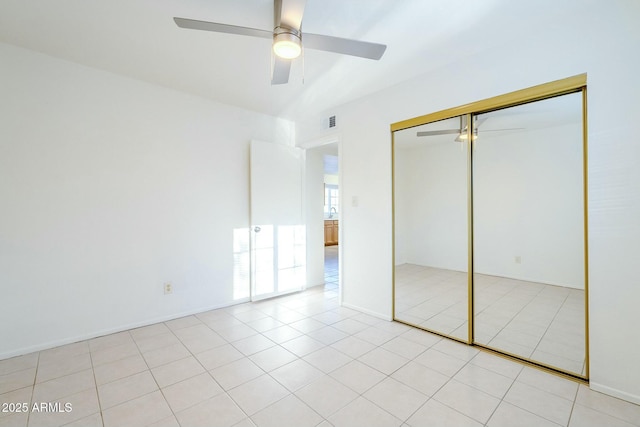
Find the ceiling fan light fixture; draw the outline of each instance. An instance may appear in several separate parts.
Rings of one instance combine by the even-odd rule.
[[[273,41],[273,52],[279,57],[285,59],[294,59],[300,56],[302,49],[300,36],[292,32],[282,32],[274,34]]]
[[[458,136],[457,139],[458,140],[466,141],[468,139],[467,130],[466,128],[462,130]],[[475,128],[472,133],[472,141],[478,139],[478,130],[479,129]]]

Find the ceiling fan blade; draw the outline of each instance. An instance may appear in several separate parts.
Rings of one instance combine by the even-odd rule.
[[[271,84],[274,85],[286,84],[288,82],[292,60],[281,58],[274,55],[275,60],[274,63]]]
[[[303,47],[307,48],[326,51],[360,57],[369,59],[378,60],[382,57],[386,49],[386,45],[368,42],[323,35],[308,33],[302,33]]]
[[[460,130],[458,129],[450,129],[448,130],[443,130],[427,131],[423,131],[417,132],[416,136],[420,137],[427,136],[445,135],[452,134],[460,134]]]
[[[268,31],[246,27],[237,26],[212,22],[195,20],[184,18],[174,17],[174,20],[177,25],[182,28],[208,31],[232,34],[257,37],[271,39],[273,35],[272,31]]]
[[[274,0],[274,19],[275,27],[283,25],[292,29],[299,30],[301,27],[306,0]]]

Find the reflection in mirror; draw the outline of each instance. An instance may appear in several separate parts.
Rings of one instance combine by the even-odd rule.
[[[394,132],[394,222],[395,250],[394,319],[463,340],[468,341],[468,279],[467,154],[467,145],[460,137],[461,130],[466,134],[464,117],[457,117]]]
[[[477,135],[473,148],[474,282],[474,342],[582,376],[586,376],[585,351],[585,259],[582,104],[582,93],[575,93],[478,115],[474,119]]]

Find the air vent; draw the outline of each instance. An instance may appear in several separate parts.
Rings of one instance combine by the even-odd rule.
[[[323,130],[327,130],[336,128],[337,126],[336,117],[337,116],[333,115],[329,117],[325,116],[322,120],[322,124],[321,125]]]

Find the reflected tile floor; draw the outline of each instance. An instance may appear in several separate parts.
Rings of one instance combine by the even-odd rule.
[[[0,361],[0,410],[0,426],[183,426],[298,426],[386,426],[422,427],[427,426],[640,426],[640,407],[596,392],[582,385],[408,326],[380,319],[339,306],[335,282],[299,293],[255,303],[246,303]],[[60,403],[46,411],[33,411],[33,404]],[[16,404],[25,402],[29,411],[17,413]]]
[[[576,289],[481,274],[475,274],[475,338],[478,343],[513,354],[548,364],[572,372],[585,375],[586,367],[585,360],[584,291]],[[467,273],[412,264],[404,264],[396,267],[396,318],[418,326],[466,340],[468,325],[467,320],[468,292]]]

